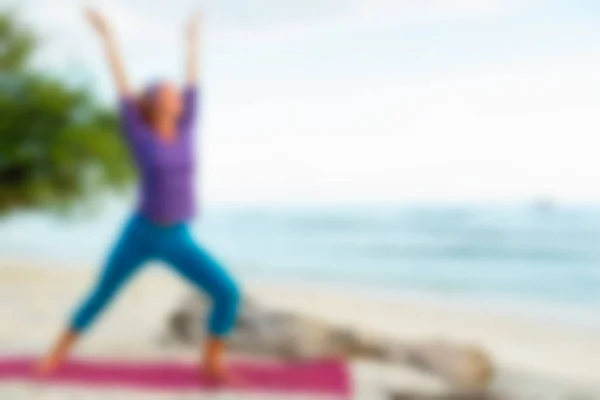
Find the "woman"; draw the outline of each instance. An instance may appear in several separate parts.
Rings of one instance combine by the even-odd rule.
[[[40,373],[47,374],[60,367],[77,340],[91,325],[133,274],[148,260],[157,259],[168,263],[181,275],[207,294],[212,299],[213,309],[208,322],[209,338],[206,344],[202,365],[208,376],[219,379],[224,377],[223,353],[224,341],[234,326],[240,300],[240,292],[237,285],[223,268],[194,242],[186,223],[194,214],[194,134],[197,100],[197,37],[199,22],[197,18],[192,19],[188,34],[188,66],[186,86],[182,93],[171,83],[157,83],[145,90],[139,99],[135,98],[128,81],[117,50],[115,39],[104,18],[97,12],[87,11],[88,18],[103,40],[106,52],[120,95],[123,132],[139,170],[141,178],[140,199],[137,210],[126,226],[103,270],[93,291],[75,313],[67,329],[52,350],[37,366]]]

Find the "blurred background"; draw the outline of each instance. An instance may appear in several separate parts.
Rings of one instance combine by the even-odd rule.
[[[267,277],[321,281],[457,297],[480,296],[535,303],[597,309],[600,301],[600,276],[598,272],[600,228],[600,163],[595,146],[600,128],[600,67],[598,8],[590,1],[477,1],[312,1],[237,0],[205,3],[203,98],[200,135],[202,215],[195,225],[198,234],[238,272]],[[64,159],[42,160],[51,149],[42,147],[26,161],[34,168],[66,169],[60,177],[75,187],[61,198],[88,192],[79,186],[80,165],[101,164],[103,182],[120,183],[128,169],[113,171],[127,153],[94,148],[121,146],[115,136],[68,139],[70,107],[113,108],[116,96],[100,44],[82,16],[81,2],[26,1],[4,7],[3,18],[38,35],[28,66],[31,79],[52,80],[44,90],[85,91],[96,103],[60,98],[56,92],[20,103],[14,96],[39,96],[23,84],[18,94],[3,90],[2,115],[23,125],[2,124],[2,141],[16,139],[3,149],[2,175],[10,175],[11,161],[40,140],[53,140],[62,133],[64,142],[54,144]],[[97,264],[134,204],[133,198],[112,196],[94,188],[90,189],[96,207],[82,217],[66,220],[41,208],[31,212],[18,207],[1,222],[0,251],[6,255]],[[140,87],[157,76],[182,80],[184,55],[182,24],[198,3],[181,1],[169,7],[157,2],[106,2],[101,7],[118,33],[130,75]],[[65,114],[52,127],[37,120],[35,110],[18,109],[45,105]],[[86,121],[85,130],[103,129],[99,122]],[[24,72],[15,67],[4,85],[16,85],[11,75]],[[49,191],[63,191],[60,182],[52,182]],[[12,193],[5,189],[2,201],[8,203]],[[5,33],[1,41],[10,43],[11,37]]]
[[[130,75],[139,87],[157,77],[181,80],[184,67],[183,24],[191,9],[204,9],[203,65],[199,187],[202,213],[193,226],[200,239],[240,276],[264,281],[315,284],[378,296],[482,310],[580,329],[597,339],[600,310],[600,160],[597,154],[600,101],[600,7],[592,0],[302,0],[250,0],[190,1],[106,0],[96,4],[115,26]],[[135,203],[134,174],[117,130],[115,111],[116,96],[98,39],[84,21],[80,0],[3,2],[0,11],[0,179],[0,257],[42,264],[98,267]]]

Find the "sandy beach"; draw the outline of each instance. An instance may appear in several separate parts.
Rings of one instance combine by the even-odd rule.
[[[486,313],[437,307],[412,301],[375,299],[371,296],[311,286],[255,282],[245,284],[246,293],[270,307],[293,311],[329,321],[334,324],[403,339],[417,340],[437,338],[481,345],[490,353],[499,371],[493,387],[499,392],[516,399],[600,399],[600,337],[597,333]],[[77,302],[93,282],[96,270],[89,268],[74,268],[69,266],[39,265],[20,260],[2,260],[0,266],[0,348],[2,355],[36,355],[46,350]],[[165,319],[190,287],[160,267],[149,267],[121,296],[77,349],[77,355],[98,358],[159,359],[194,360],[200,355],[160,345],[166,329]],[[352,367],[356,398],[383,398],[387,390],[441,392],[444,386],[434,378],[401,366],[386,366],[357,361]],[[83,388],[43,387],[20,382],[2,382],[0,386],[0,399],[93,399],[108,398],[131,399],[199,399],[199,394],[162,394],[125,391],[87,391]],[[217,398],[257,398],[224,393]]]

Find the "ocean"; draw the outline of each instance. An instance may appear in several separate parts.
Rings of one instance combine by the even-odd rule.
[[[207,207],[193,228],[199,239],[219,259],[238,275],[254,279],[309,283],[369,292],[378,295],[425,299],[446,304],[453,303],[471,307],[485,307],[509,313],[521,313],[600,328],[600,207],[513,205],[387,205],[275,207]],[[116,206],[87,216],[66,219],[48,215],[18,215],[0,222],[0,257],[29,259],[99,267],[127,216],[125,207]]]

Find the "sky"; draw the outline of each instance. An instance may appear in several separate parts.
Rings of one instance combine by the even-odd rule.
[[[203,100],[200,122],[201,185],[204,198],[217,202],[255,202],[472,201],[517,201],[545,197],[566,201],[600,201],[599,113],[600,107],[600,4],[595,0],[235,0],[204,1],[106,0],[85,3],[77,0],[21,0],[17,7],[23,18],[44,36],[44,47],[37,61],[40,67],[78,83],[92,86],[106,102],[114,103],[115,95],[97,38],[82,17],[82,8],[90,3],[106,14],[117,32],[130,74],[139,86],[154,78],[182,79],[184,22],[195,9],[204,13],[202,90]]]

